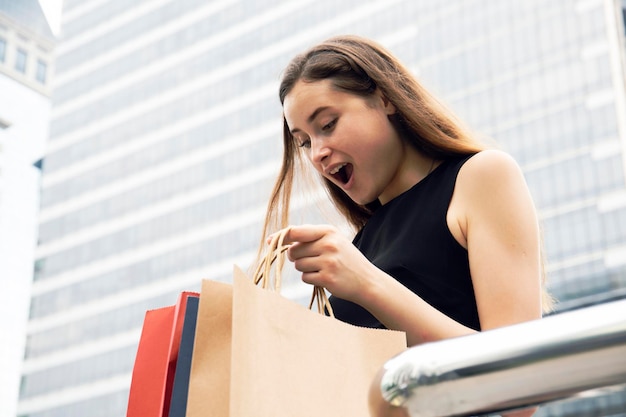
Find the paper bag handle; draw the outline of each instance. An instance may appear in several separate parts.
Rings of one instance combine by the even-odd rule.
[[[274,234],[269,244],[268,249],[266,254],[257,267],[254,273],[253,278],[255,285],[261,284],[262,288],[269,289],[280,292],[282,280],[282,271],[285,260],[285,256],[284,252],[290,247],[284,244],[284,239],[290,227],[287,227]],[[318,313],[323,314],[327,311],[331,317],[335,317],[326,292],[322,286],[314,286],[313,291],[309,305],[310,310],[316,300],[317,302]],[[271,268],[275,262],[274,273],[274,281],[271,280]]]

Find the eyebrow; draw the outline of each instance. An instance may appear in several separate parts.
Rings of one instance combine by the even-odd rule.
[[[315,120],[315,119],[319,114],[321,112],[330,108],[330,106],[321,106],[317,108],[316,108],[307,119],[307,121],[309,124]],[[290,130],[290,132],[293,136],[293,134],[301,131],[300,129],[296,128],[292,129],[294,130]]]

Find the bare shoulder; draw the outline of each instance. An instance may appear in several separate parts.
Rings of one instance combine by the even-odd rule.
[[[467,176],[471,177],[476,176],[482,179],[489,179],[496,175],[517,174],[521,173],[519,166],[513,157],[507,153],[499,150],[486,150],[476,154],[465,163],[461,169],[459,175]]]
[[[448,227],[455,238],[462,246],[467,248],[469,236],[470,225],[483,224],[493,221],[504,216],[512,220],[511,214],[520,210],[531,212],[532,208],[532,202],[522,172],[515,160],[507,153],[497,150],[485,150],[471,157],[461,168],[458,175],[447,216]],[[481,226],[484,231],[487,228]]]
[[[530,207],[531,199],[525,179],[521,169],[513,157],[503,151],[495,150],[487,150],[478,153],[469,159],[460,169],[455,188],[456,200],[460,210],[457,214],[470,217],[483,216],[492,216],[496,214],[509,213],[517,208]]]
[[[521,169],[515,159],[507,153],[499,150],[486,150],[476,154],[472,157],[462,166],[457,179],[458,187],[460,192],[466,191],[475,196],[492,191],[501,187],[514,186],[526,186]]]

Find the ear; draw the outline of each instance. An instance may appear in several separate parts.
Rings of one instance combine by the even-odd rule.
[[[379,89],[377,92],[381,100],[382,100],[383,108],[386,114],[389,115],[395,114],[397,111],[396,107],[391,102]]]

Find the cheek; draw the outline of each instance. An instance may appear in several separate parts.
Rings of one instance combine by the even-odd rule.
[[[356,137],[355,144],[359,151],[370,153],[375,157],[386,160],[390,152],[394,153],[398,140],[394,130],[388,126],[379,123],[375,124],[370,124],[366,130],[361,131],[361,135]]]

